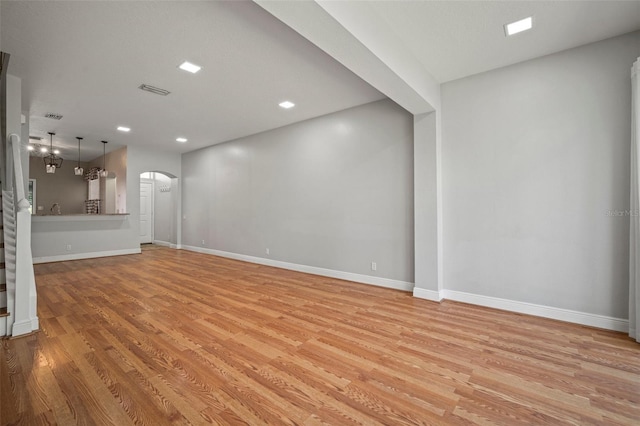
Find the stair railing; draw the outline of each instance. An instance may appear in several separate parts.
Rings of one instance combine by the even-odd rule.
[[[7,190],[3,192],[3,218],[5,237],[5,259],[7,290],[7,310],[11,312],[7,326],[10,335],[17,336],[33,332],[39,328],[39,322],[37,314],[37,296],[31,248],[31,214],[29,210],[30,205],[25,195],[25,184],[22,167],[19,135],[14,133],[9,135],[8,141],[9,145],[7,152]]]

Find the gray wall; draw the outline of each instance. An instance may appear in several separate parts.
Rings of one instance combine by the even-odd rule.
[[[154,173],[154,241],[159,241],[177,245],[176,224],[177,200],[177,179],[169,177],[160,173]],[[168,191],[163,191],[163,188],[168,189]]]
[[[629,206],[630,66],[640,54],[640,33],[636,33],[600,42],[445,84],[442,89],[443,119],[444,276],[446,289],[538,304],[627,319],[628,277],[628,217],[607,217],[608,210],[627,210]]]
[[[87,182],[82,176],[76,176],[73,168],[77,165],[77,161],[64,161],[62,167],[53,174],[47,174],[42,157],[29,157],[29,177],[36,180],[36,199],[35,214],[51,214],[50,209],[54,203],[60,203],[61,214],[81,214],[85,212],[85,208],[84,203],[87,198],[88,187]],[[88,168],[88,163],[81,163],[81,167]],[[42,206],[44,210],[38,211],[36,206]]]
[[[116,192],[115,209],[108,209],[113,211],[104,210],[104,213],[128,213],[127,208],[127,189],[126,185],[128,164],[127,163],[127,157],[128,147],[123,147],[106,154],[104,161],[104,165],[109,173],[109,179],[115,178],[116,182]],[[89,167],[98,167],[102,168],[103,164],[102,154],[89,163]],[[100,188],[102,199],[105,189],[104,180],[102,177]]]
[[[182,155],[182,166],[184,182],[182,244],[333,270],[413,282],[413,117],[390,100],[383,100]],[[371,261],[377,262],[377,271],[371,271]]]

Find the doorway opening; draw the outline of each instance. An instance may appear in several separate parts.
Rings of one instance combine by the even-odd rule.
[[[140,244],[153,244],[178,248],[178,207],[179,201],[178,178],[169,173],[158,171],[148,171],[140,174]]]

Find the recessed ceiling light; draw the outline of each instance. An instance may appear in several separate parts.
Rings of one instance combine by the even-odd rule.
[[[505,25],[505,35],[509,36],[531,29],[533,25],[533,19],[530,15],[530,17],[525,18],[515,22],[510,23]]]
[[[56,149],[56,150],[53,151],[53,153],[57,155],[58,153],[59,155],[60,151]]]
[[[284,101],[279,104],[280,107],[287,109],[294,107],[296,105],[292,102],[288,101]]]
[[[31,145],[28,145],[27,147],[28,151],[34,151],[35,148]]]
[[[40,152],[45,153],[49,150],[45,147],[41,147],[40,150]]]
[[[188,142],[187,141],[187,139],[182,137],[178,137],[177,139],[176,137],[176,141],[182,143]]]
[[[131,129],[128,127],[123,126],[119,126],[118,128],[117,126],[117,130],[123,132],[129,132]]]
[[[180,70],[181,69],[187,71],[194,74],[201,70],[201,67],[192,63],[186,61],[179,65]]]

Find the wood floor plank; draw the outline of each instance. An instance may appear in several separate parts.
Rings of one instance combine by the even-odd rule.
[[[640,424],[640,346],[623,334],[449,301],[438,303],[413,298],[410,293],[311,275],[202,254],[146,245],[142,254],[36,265],[41,332],[25,338],[0,342],[0,425],[60,424],[179,425],[186,424],[411,425],[543,425]]]

